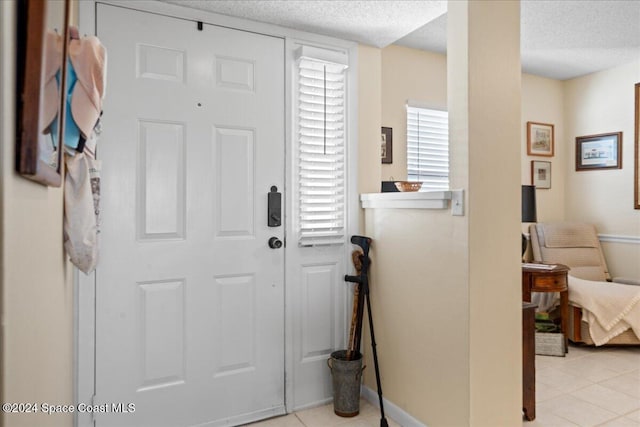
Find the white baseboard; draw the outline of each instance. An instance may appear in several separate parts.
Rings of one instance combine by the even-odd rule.
[[[290,409],[288,413],[291,413],[313,408],[326,405],[332,403],[333,401],[333,396],[330,397],[322,400],[321,400],[297,406]]]
[[[399,407],[383,397],[383,402],[385,413],[385,415],[391,418],[403,427],[428,427],[416,419]],[[379,408],[379,400],[377,392],[374,390],[362,385],[361,390],[361,396],[377,408]]]

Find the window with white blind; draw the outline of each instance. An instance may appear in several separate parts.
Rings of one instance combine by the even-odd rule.
[[[422,190],[449,190],[449,151],[448,128],[448,112],[439,110],[423,108],[407,105],[407,161],[408,181],[423,181]]]
[[[346,218],[345,141],[346,136],[345,127],[346,86],[345,78],[346,54],[304,46],[298,50],[297,105],[298,151],[297,155],[298,175],[298,242],[300,246],[312,246],[344,243]]]

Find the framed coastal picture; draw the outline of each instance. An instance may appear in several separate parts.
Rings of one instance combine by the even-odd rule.
[[[622,169],[622,132],[611,133],[585,136],[576,137],[576,171],[592,170],[599,169]]]
[[[527,122],[527,154],[533,156],[543,156],[552,157],[554,154],[554,124],[549,124],[534,122]]]
[[[531,168],[532,184],[538,189],[551,189],[551,162],[547,161],[531,161]]]

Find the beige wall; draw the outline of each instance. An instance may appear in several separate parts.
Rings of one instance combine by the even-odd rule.
[[[358,45],[358,73],[357,77],[358,93],[358,194],[380,192],[380,172],[381,168],[380,153],[381,101],[382,86],[381,81],[381,50],[368,46]],[[365,220],[364,213],[360,208],[360,232],[364,234],[365,226]]]
[[[539,222],[560,221],[565,218],[564,204],[565,192],[565,167],[568,149],[567,140],[564,133],[564,101],[563,82],[557,80],[526,74],[522,74],[522,113],[521,136],[521,184],[532,184],[531,169],[531,162],[535,160],[551,162],[551,189],[540,189],[536,190],[537,216]],[[526,125],[527,121],[554,124],[554,157],[527,156],[527,144]]]
[[[384,396],[413,416],[430,425],[467,425],[469,417],[468,306],[467,270],[459,268],[459,259],[466,256],[466,229],[463,221],[454,222],[448,211],[367,209],[365,213],[364,232],[374,240],[371,253],[371,293]],[[403,84],[402,74],[396,71],[389,77],[395,60],[401,70],[407,70],[413,60],[425,54],[411,49],[390,47],[382,50],[360,45],[358,53],[361,73],[366,69],[367,76],[359,82],[359,116],[360,146],[359,171],[361,188],[369,188],[371,192],[379,192],[380,164],[378,140],[381,113],[393,110],[404,117],[404,106],[409,92],[394,93],[394,83]],[[365,356],[365,385],[374,390],[376,386],[369,340],[366,334],[362,345]],[[396,129],[404,129],[404,118],[399,118],[399,124],[389,120],[381,125],[394,127],[394,141],[399,141]],[[383,98],[382,107],[367,105],[371,95]],[[375,143],[369,143],[363,137],[363,130],[369,132]],[[447,332],[443,333],[440,325],[447,323]],[[446,64],[442,63],[440,72],[446,72]],[[398,158],[394,151],[394,164]],[[440,62],[447,61],[440,55]],[[385,93],[394,100],[386,99]]]
[[[564,219],[564,193],[565,183],[564,170],[568,147],[564,137],[564,115],[563,85],[561,81],[526,74],[522,74],[522,120],[520,140],[521,144],[521,184],[531,184],[531,160],[551,161],[552,165],[552,189],[538,190],[538,221],[555,221]],[[394,147],[393,164],[382,164],[381,180],[388,180],[392,177],[397,180],[406,179],[407,174],[406,151],[406,102],[410,99],[435,109],[447,109],[447,72],[446,55],[398,46],[392,45],[382,50],[382,126],[393,127]],[[527,156],[526,121],[531,121],[554,124],[555,136],[555,157],[537,157]]]
[[[397,162],[403,162],[405,117],[404,108],[407,99],[421,100],[436,107],[450,106],[452,188],[467,189],[467,216],[452,217],[450,211],[368,209],[366,213],[366,233],[374,239],[372,254],[372,299],[383,385],[385,397],[425,424],[434,426],[491,425],[518,425],[521,419],[520,289],[512,284],[519,281],[519,204],[520,168],[520,116],[519,9],[516,3],[485,2],[469,7],[461,2],[449,8],[450,44],[449,80],[457,83],[447,88],[445,56],[396,47],[382,50],[382,125],[394,127],[394,166],[383,166],[382,178],[386,179]],[[374,371],[366,370],[364,384],[375,390]],[[366,363],[371,366],[370,352],[365,341]],[[467,32],[466,19],[475,24]]]
[[[565,94],[564,113],[567,156],[565,160],[566,184],[565,210],[567,219],[590,222],[596,225],[599,233],[640,238],[640,210],[633,209],[634,125],[634,84],[640,81],[640,60],[628,64],[564,82]],[[575,137],[580,136],[616,132],[623,131],[623,168],[609,170],[575,171]],[[619,276],[640,277],[640,245],[628,243],[604,243],[603,247],[612,275]]]
[[[73,295],[62,245],[62,189],[43,186],[22,178],[14,172],[15,145],[14,132],[15,110],[14,106],[15,2],[0,1],[0,92],[2,105],[0,119],[0,148],[1,240],[2,268],[0,278],[2,321],[1,341],[2,361],[0,378],[1,384],[1,402],[45,402],[53,404],[69,404],[73,403],[72,388],[73,358],[72,353],[72,331]],[[0,424],[8,426],[72,426],[72,418],[70,414],[46,415],[41,412],[37,414],[9,415],[4,413],[0,415]]]
[[[464,223],[453,220],[448,211],[368,209],[366,215],[366,235],[373,238],[371,277],[371,300],[384,396],[392,402],[425,424],[431,426],[463,426],[469,424],[469,322],[468,269],[460,264],[467,254]],[[363,350],[366,356],[365,385],[376,391],[376,385],[369,341],[363,341]]]
[[[456,13],[466,13],[469,27],[468,38],[459,45],[465,46],[469,65],[466,71],[456,67],[456,62],[449,59],[450,122],[464,116],[454,101],[461,91],[457,83],[466,77],[468,81],[466,141],[468,145],[468,192],[469,268],[470,426],[508,426],[519,425],[522,419],[521,334],[521,291],[519,286],[513,286],[521,281],[519,232],[520,228],[520,146],[517,142],[520,134],[521,100],[520,28],[520,2],[449,2],[448,12],[449,40],[457,28],[451,24]],[[458,134],[452,134],[452,144],[460,143],[454,139],[465,134],[464,130],[458,130]],[[455,54],[450,41],[448,45],[448,58]],[[452,153],[452,169],[460,165]],[[454,179],[451,188],[459,187]]]
[[[393,163],[382,165],[381,180],[405,180],[407,176],[406,135],[406,102],[411,99],[431,108],[447,110],[447,78],[446,55],[392,45],[382,50],[382,126],[393,128]]]
[[[586,221],[596,224],[600,233],[636,237],[640,237],[640,212],[633,209],[633,83],[640,81],[640,64],[635,62],[614,69],[567,81],[562,81],[526,74],[522,75],[522,113],[520,131],[521,153],[521,184],[531,184],[531,161],[536,160],[552,162],[552,189],[538,189],[537,194],[538,222],[572,220]],[[394,157],[392,165],[382,165],[381,179],[406,179],[406,119],[405,104],[409,98],[437,108],[446,108],[446,59],[444,55],[397,46],[391,46],[382,50],[382,125],[392,127],[394,134]],[[617,131],[623,130],[623,170],[575,172],[575,136]],[[640,245],[631,243],[602,242],[609,267],[614,276],[640,277]],[[554,124],[555,146],[553,157],[527,156],[526,123],[529,121]],[[598,196],[588,199],[583,196],[588,190]],[[528,224],[523,224],[522,230],[527,231]]]

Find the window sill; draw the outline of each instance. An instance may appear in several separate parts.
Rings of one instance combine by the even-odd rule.
[[[427,191],[423,192],[400,192],[378,193],[361,194],[360,198],[363,208],[368,209],[382,208],[403,209],[447,209],[449,206],[449,202],[452,198],[452,191]]]

